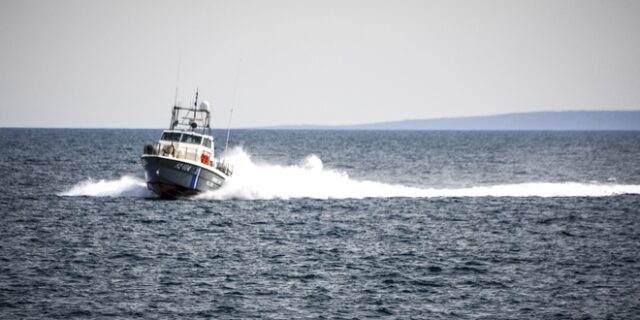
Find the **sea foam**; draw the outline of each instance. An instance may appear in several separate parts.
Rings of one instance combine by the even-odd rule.
[[[476,186],[465,188],[413,187],[396,184],[353,179],[346,172],[325,168],[320,158],[316,155],[309,155],[298,164],[285,166],[254,161],[249,154],[240,148],[234,148],[226,156],[227,160],[235,166],[234,175],[219,190],[208,192],[198,196],[199,199],[283,199],[302,198],[331,199],[397,197],[427,198],[436,197],[598,197],[622,194],[640,194],[640,185],[590,184],[571,182],[556,183],[548,182],[541,182]]]
[[[219,189],[198,195],[193,199],[202,200],[221,200],[234,199],[257,200],[306,198],[321,199],[353,199],[403,197],[419,198],[456,197],[600,197],[624,194],[640,194],[640,185],[629,185],[602,183],[556,182],[536,182],[512,184],[483,185],[461,188],[438,188],[437,186],[415,187],[373,181],[353,179],[345,172],[324,167],[322,160],[312,153],[295,165],[281,165],[254,161],[250,155],[240,147],[235,147],[225,155],[226,160],[234,165],[234,175]],[[153,197],[152,193],[147,190],[144,180],[136,177],[124,176],[115,180],[97,180],[89,179],[81,182],[59,195],[66,196],[121,197]]]
[[[153,193],[147,189],[146,184],[142,179],[130,176],[123,176],[115,180],[95,180],[90,178],[75,185],[68,190],[59,194],[62,196],[81,196],[104,197],[153,197]]]

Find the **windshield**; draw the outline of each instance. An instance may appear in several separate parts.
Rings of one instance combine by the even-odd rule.
[[[203,141],[203,145],[208,148],[211,148],[211,144],[212,144],[210,139],[206,139]]]
[[[177,132],[164,132],[161,138],[161,140],[172,141],[180,141],[180,137],[181,133]]]
[[[201,142],[202,137],[189,134],[184,134],[182,137],[181,142],[188,143],[198,144],[198,146]]]

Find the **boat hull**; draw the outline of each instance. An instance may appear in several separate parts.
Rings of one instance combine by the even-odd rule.
[[[188,161],[184,161],[168,157],[157,155],[143,155],[141,159],[144,169],[148,189],[162,197],[166,197],[170,198],[195,195],[201,192],[215,190],[221,187],[226,177],[224,174],[207,166]]]

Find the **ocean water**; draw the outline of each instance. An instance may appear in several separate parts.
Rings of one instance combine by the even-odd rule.
[[[640,132],[419,132],[239,130],[232,132],[230,150],[223,155],[236,166],[234,177],[220,190],[188,199],[160,200],[146,189],[139,157],[144,144],[155,142],[162,130],[0,129],[0,319],[82,318],[87,319],[308,318],[357,319],[376,318],[433,319],[638,319],[640,308]]]

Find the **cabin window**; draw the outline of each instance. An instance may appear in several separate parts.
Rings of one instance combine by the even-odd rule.
[[[188,134],[184,134],[182,137],[181,142],[185,143],[198,144],[198,146],[201,142],[202,137]]]
[[[212,144],[210,139],[204,139],[203,144],[205,147],[210,148],[211,148],[211,146]]]
[[[161,140],[170,141],[180,141],[180,137],[181,133],[177,132],[164,132],[161,138]]]

